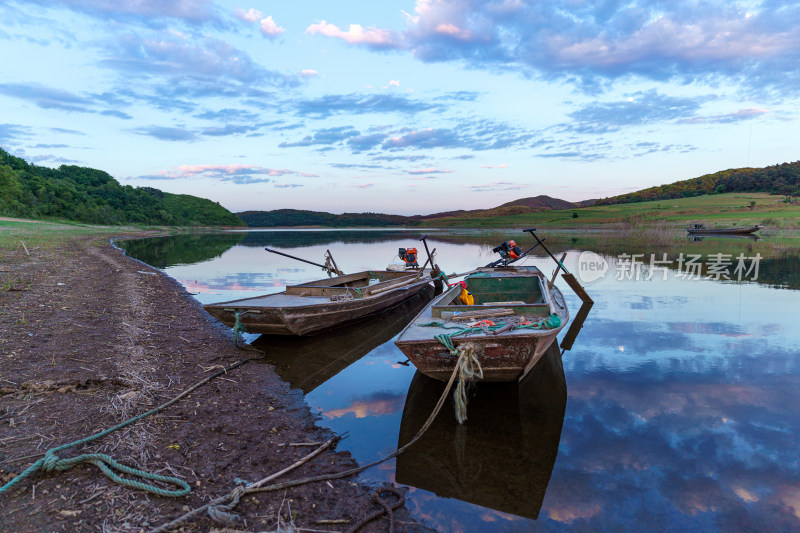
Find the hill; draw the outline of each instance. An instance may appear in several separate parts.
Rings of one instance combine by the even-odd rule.
[[[0,215],[37,219],[42,218],[57,218],[96,224],[122,224],[131,223],[161,225],[202,226],[242,226],[242,221],[217,203],[189,195],[176,195],[148,187],[122,186],[106,172],[86,167],[63,165],[56,169],[31,164],[0,149]]]
[[[729,192],[763,192],[791,196],[800,196],[800,161],[759,168],[748,168],[730,169],[664,185],[652,187],[628,194],[597,200],[594,205],[608,205],[657,200],[675,199],[710,194]]]
[[[337,215],[329,213],[304,210],[281,209],[269,211],[246,211],[237,213],[238,217],[250,227],[282,227],[305,226],[348,227],[358,226],[373,227],[383,227],[407,225],[413,222],[409,217],[371,213],[348,213]]]
[[[498,208],[517,206],[523,206],[531,209],[532,210],[548,210],[571,209],[575,207],[574,203],[544,195],[538,195],[540,196],[524,198],[503,204]]]
[[[426,215],[407,216],[372,213],[346,213],[339,215],[323,212],[303,210],[284,209],[268,211],[247,211],[236,213],[249,227],[287,227],[306,226],[351,227],[355,226],[370,227],[413,226],[425,221],[469,217],[488,217],[507,216],[546,210],[575,208],[576,204],[542,195],[540,196],[520,199],[494,208],[482,210],[462,210],[442,212]]]

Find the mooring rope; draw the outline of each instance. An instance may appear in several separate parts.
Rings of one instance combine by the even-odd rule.
[[[175,477],[155,474],[121,464],[106,454],[83,454],[72,458],[62,459],[57,456],[57,452],[96,440],[158,412],[170,406],[211,380],[254,359],[250,358],[240,361],[221,370],[197,383],[174,398],[149,411],[88,437],[50,449],[45,453],[44,457],[38,460],[16,477],[0,488],[0,494],[6,492],[26,478],[39,470],[46,472],[58,472],[66,470],[83,463],[90,463],[95,465],[108,477],[115,482],[136,489],[167,497],[179,497],[187,495],[191,492],[191,487],[184,481]],[[171,490],[163,489],[147,483],[120,477],[112,469],[133,476],[153,481],[159,481],[177,486],[180,490]]]
[[[268,492],[286,489],[314,482],[335,480],[359,474],[368,469],[392,459],[398,456],[419,440],[431,425],[441,409],[456,379],[459,375],[459,370],[462,359],[466,359],[467,355],[463,352],[436,405],[426,421],[410,441],[387,456],[366,465],[336,473],[326,474],[282,482],[266,486],[238,487],[228,494],[218,497],[212,501],[150,531],[149,533],[164,533],[205,511],[207,512],[211,507],[220,508],[228,515],[237,501],[244,495],[260,492]],[[330,441],[322,446],[313,453],[318,453],[329,445]],[[276,478],[276,474],[267,479]]]

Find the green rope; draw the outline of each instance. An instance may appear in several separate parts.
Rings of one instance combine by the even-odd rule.
[[[248,310],[243,311],[235,311],[235,323],[233,327],[234,337],[234,343],[237,348],[243,349],[240,345],[240,334],[246,332],[246,330],[240,319],[240,315],[242,315],[252,312]]]
[[[149,411],[122,422],[110,428],[85,438],[50,449],[45,453],[44,457],[35,462],[23,472],[0,488],[0,494],[4,493],[27,477],[39,470],[47,472],[67,470],[81,463],[88,463],[95,464],[107,477],[120,484],[161,496],[174,497],[179,497],[187,495],[191,492],[191,487],[184,481],[175,477],[158,475],[121,464],[106,454],[84,454],[73,458],[65,459],[59,458],[55,453],[69,448],[96,440],[168,407],[212,379],[244,364],[252,359],[244,359],[206,378],[183,392],[171,400]],[[168,490],[134,480],[122,478],[112,471],[112,469],[134,476],[153,481],[160,481],[180,487],[180,490]]]
[[[95,465],[108,477],[114,482],[160,496],[177,497],[188,495],[191,491],[191,487],[184,481],[175,477],[155,474],[121,464],[106,454],[83,454],[72,458],[62,459],[57,456],[56,452],[98,439],[129,425],[169,405],[164,405],[121,423],[113,427],[83,439],[48,450],[45,455],[12,480],[0,488],[0,494],[10,489],[25,478],[39,470],[46,472],[61,471],[67,470],[82,463],[90,463]],[[167,490],[131,479],[120,478],[112,469],[147,480],[160,481],[180,487],[180,490]]]
[[[481,332],[485,330],[493,331],[500,329],[506,326],[504,322],[484,328],[475,327],[469,328],[463,328],[460,326],[448,326],[441,322],[434,321],[424,324],[420,324],[419,327],[437,327],[443,329],[459,329],[460,331],[449,335],[453,337],[465,334]],[[562,323],[561,317],[551,313],[548,317],[537,323],[522,325],[515,325],[511,330],[522,329],[554,329],[560,327]]]

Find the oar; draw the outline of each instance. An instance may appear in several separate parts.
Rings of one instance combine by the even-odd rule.
[[[594,302],[591,298],[580,284],[573,274],[568,271],[561,261],[558,260],[543,243],[542,241],[535,233],[536,228],[523,229],[523,232],[529,232],[550,256],[559,266],[564,272],[562,277],[583,302]]]
[[[337,268],[331,268],[330,266],[324,265],[317,263],[288,254],[275,250],[269,248],[265,248],[266,251],[272,253],[287,257],[316,266],[320,267],[328,272],[332,272],[340,276],[345,275],[342,271]]]

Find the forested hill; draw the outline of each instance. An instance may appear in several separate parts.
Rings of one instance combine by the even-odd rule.
[[[765,192],[785,195],[800,196],[800,161],[761,168],[749,168],[731,169],[669,184],[644,189],[633,193],[597,200],[595,205],[606,205],[678,198],[726,192]]]
[[[160,225],[203,226],[244,226],[243,222],[232,213],[218,204],[209,200],[192,196],[166,193],[154,188],[122,186],[111,176],[105,172],[91,168],[63,165],[56,169],[31,164],[0,149],[0,215],[30,218],[50,217],[97,224],[117,224],[134,223]]]
[[[323,212],[287,209],[267,211],[248,211],[236,213],[249,227],[308,226],[344,227],[382,227],[406,225],[411,222],[409,218],[398,215],[390,215],[371,213],[346,213],[339,215]]]

